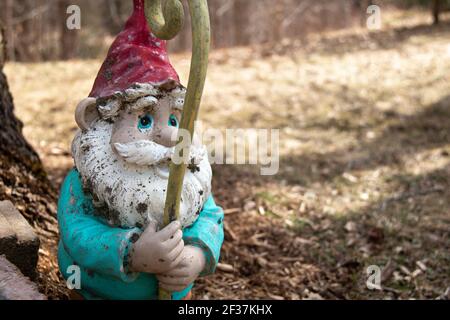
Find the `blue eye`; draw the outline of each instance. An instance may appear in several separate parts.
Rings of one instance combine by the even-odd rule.
[[[142,131],[145,130],[147,130],[151,128],[153,124],[153,118],[151,115],[147,114],[141,117],[140,117],[138,125],[138,129]]]
[[[179,125],[177,118],[173,115],[172,114],[169,118],[168,125],[174,127],[178,127]]]

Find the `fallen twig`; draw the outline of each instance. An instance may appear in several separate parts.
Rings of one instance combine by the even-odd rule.
[[[230,273],[234,272],[234,267],[231,265],[222,263],[218,263],[217,268],[217,269],[221,271]]]

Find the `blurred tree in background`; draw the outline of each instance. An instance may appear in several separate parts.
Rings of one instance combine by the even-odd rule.
[[[0,20],[6,28],[7,52],[10,60],[23,61],[33,61],[78,58],[94,58],[102,54],[114,35],[119,32],[130,13],[132,5],[132,0],[100,0],[96,1],[82,0],[24,0],[20,1],[8,0],[0,0]],[[218,48],[276,42],[284,38],[301,38],[313,32],[342,29],[355,25],[364,25],[367,17],[367,7],[372,4],[405,8],[416,6],[432,10],[434,23],[438,24],[440,12],[450,8],[450,0],[332,0],[209,0],[213,35],[213,47]],[[81,30],[69,30],[66,26],[66,20],[69,16],[66,9],[72,4],[81,7]],[[183,31],[170,45],[172,51],[185,51],[190,49],[190,30],[187,26]],[[187,17],[185,23],[189,24],[188,10],[185,10]]]

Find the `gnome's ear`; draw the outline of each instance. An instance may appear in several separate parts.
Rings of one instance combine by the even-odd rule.
[[[75,115],[75,119],[77,124],[82,131],[87,131],[95,120],[97,120],[100,116],[97,109],[96,104],[96,99],[91,97],[83,99],[76,108]]]

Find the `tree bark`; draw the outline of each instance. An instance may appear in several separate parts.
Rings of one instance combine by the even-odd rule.
[[[54,218],[56,197],[56,193],[49,181],[40,159],[38,155],[26,140],[22,133],[23,123],[15,117],[14,112],[13,100],[9,90],[7,79],[3,71],[3,64],[0,59],[0,201],[6,200],[10,200],[16,207],[32,225],[48,222],[54,222]],[[0,52],[3,50],[1,42],[0,43]]]

